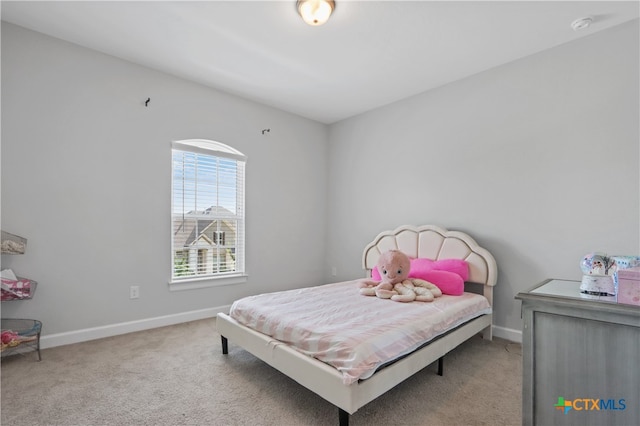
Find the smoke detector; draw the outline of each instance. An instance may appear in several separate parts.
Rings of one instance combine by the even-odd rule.
[[[571,26],[574,31],[577,31],[588,28],[593,22],[593,18],[586,16],[588,17],[579,18],[572,22]]]

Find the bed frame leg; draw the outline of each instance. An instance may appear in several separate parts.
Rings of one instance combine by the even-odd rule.
[[[443,376],[444,358],[445,357],[440,357],[438,360],[438,373],[436,373],[440,376]]]
[[[349,413],[344,410],[339,408],[339,425],[342,426],[348,426],[349,424]]]
[[[222,353],[223,354],[228,354],[228,340],[226,337],[222,336],[221,335]]]

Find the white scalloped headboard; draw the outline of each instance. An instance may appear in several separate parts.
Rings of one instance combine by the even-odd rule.
[[[451,231],[432,225],[415,226],[405,225],[390,231],[384,231],[365,247],[363,254],[363,266],[369,277],[371,271],[376,265],[381,254],[392,249],[398,249],[412,258],[447,259],[453,258],[466,260],[469,266],[469,282],[484,285],[484,294],[492,304],[492,288],[497,282],[497,266],[494,258],[489,251],[479,246],[474,239],[465,233],[457,231]]]

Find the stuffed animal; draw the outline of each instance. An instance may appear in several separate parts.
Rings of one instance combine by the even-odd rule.
[[[410,269],[410,261],[408,257],[398,250],[389,250],[381,255],[377,263],[377,267],[381,277],[381,281],[365,280],[360,280],[359,285],[361,294],[371,296],[376,296],[380,298],[389,298],[398,294],[394,289],[395,284],[402,283],[408,276]]]
[[[394,284],[394,290],[399,294],[391,296],[391,300],[402,302],[409,302],[414,300],[418,301],[431,302],[437,297],[443,296],[441,290],[433,284],[423,280],[415,278],[405,279],[402,283]]]
[[[377,263],[377,267],[381,277],[381,281],[365,280],[359,280],[360,293],[367,296],[375,296],[385,299],[389,299],[400,302],[423,301],[433,301],[435,297],[439,297],[443,294],[438,287],[426,281],[419,279],[412,279],[408,278],[411,263],[407,255],[398,250],[389,250],[381,255]]]
[[[10,330],[6,330],[1,332],[1,337],[0,335],[1,342],[4,348],[5,344],[7,346],[17,346],[20,342],[20,336],[16,333]]]

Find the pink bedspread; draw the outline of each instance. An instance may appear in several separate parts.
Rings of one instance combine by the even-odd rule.
[[[338,369],[343,374],[343,382],[347,384],[370,377],[379,366],[413,351],[426,342],[465,322],[481,315],[491,313],[491,308],[486,298],[480,295],[468,293],[458,296],[445,295],[430,303],[420,302],[404,303],[359,295],[356,281],[344,282],[246,297],[235,302],[231,307],[230,316],[240,323],[292,346],[304,354],[314,357]]]

